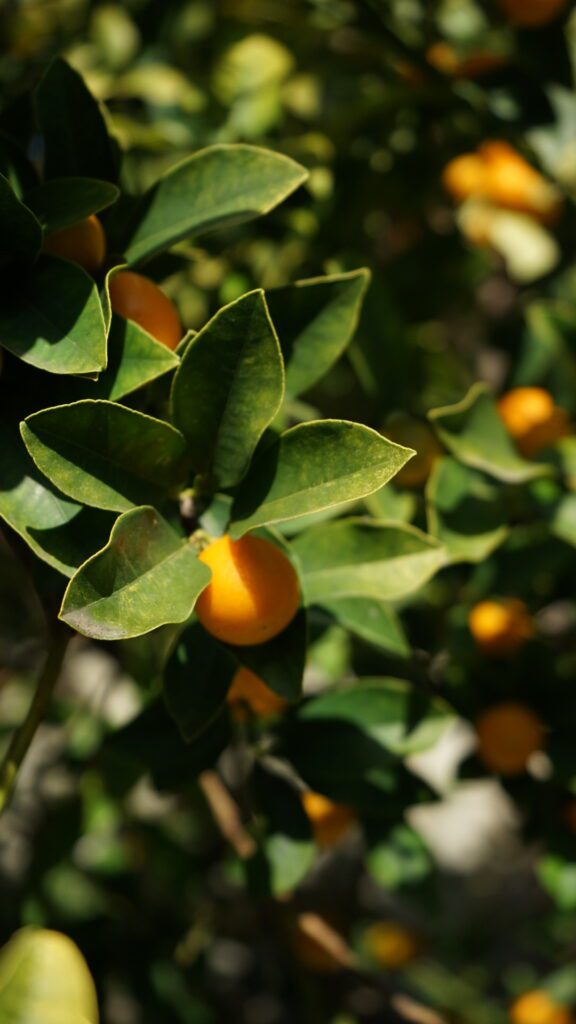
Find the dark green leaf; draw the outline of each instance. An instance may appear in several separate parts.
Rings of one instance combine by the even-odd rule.
[[[410,648],[400,621],[395,611],[381,601],[369,598],[352,598],[328,599],[322,600],[322,608],[329,612],[340,625],[359,638],[392,654],[402,657],[410,656]]]
[[[182,435],[167,423],[111,402],[85,400],[48,409],[29,416],[21,426],[23,439],[37,467],[67,495],[94,507],[122,511],[147,502],[161,502],[169,492],[178,487],[185,477],[185,443]]]
[[[301,166],[286,156],[248,145],[216,145],[200,151],[171,169],[143,198],[138,210],[138,221],[125,248],[127,260],[132,264],[148,259],[156,253],[168,248],[181,239],[241,223],[268,212],[281,202],[305,180],[307,173]]]
[[[420,588],[445,564],[446,552],[438,541],[410,525],[381,523],[360,519],[346,519],[314,528],[296,538],[292,544],[302,567],[305,597],[309,603],[320,603],[346,597],[361,597],[384,601],[398,600]]]
[[[452,458],[448,457],[437,461],[428,482],[426,493],[429,529],[431,534],[444,544],[451,562],[483,562],[507,537],[506,515],[499,489],[480,472],[467,468]]]
[[[46,179],[64,176],[93,177],[107,181],[115,181],[117,176],[115,150],[98,103],[87,88],[81,76],[64,60],[57,58],[49,66],[36,91],[36,102],[39,121],[44,140],[44,162]]]
[[[291,396],[295,396],[307,390],[325,374],[341,355],[352,338],[358,322],[361,306],[370,278],[369,270],[361,269],[352,272],[299,281],[287,286],[269,291],[267,299],[272,319],[278,332],[286,366],[286,391]]]
[[[210,571],[197,557],[190,543],[179,536],[152,507],[143,507],[130,510],[119,517],[114,526],[107,546],[83,564],[71,580],[65,593],[60,613],[62,619],[79,632],[103,640],[115,640],[138,636],[165,624],[183,622],[191,615],[197,598],[210,580]]]
[[[235,658],[217,641],[210,636],[196,621],[185,629],[175,646],[167,665],[164,676],[164,696],[169,712],[176,723],[185,741],[192,742],[213,721],[225,704],[228,690],[237,666]]]
[[[483,471],[499,480],[511,483],[523,483],[548,472],[550,468],[527,461],[518,454],[486,387],[481,383],[473,386],[463,400],[457,404],[432,410],[429,415],[442,441],[452,454],[467,466]]]
[[[42,242],[42,232],[40,224],[32,211],[18,199],[9,182],[4,176],[0,174],[0,267],[3,268],[11,262],[31,264],[38,255]]]
[[[90,178],[79,178],[66,177],[52,179],[41,184],[26,193],[25,201],[41,223],[46,234],[74,224],[112,205],[119,196],[119,189],[109,182]]]
[[[266,823],[266,833],[262,845],[267,867],[267,893],[279,896],[291,892],[303,879],[311,867],[316,857],[316,850],[309,820],[304,810],[300,794],[288,780],[260,762],[256,767],[252,781],[255,802],[259,813],[264,815]]]
[[[83,269],[69,261],[46,255],[40,257],[21,287],[3,296],[0,308],[0,344],[32,366],[58,374],[82,374],[97,373],[106,366],[106,340],[104,320],[97,290],[93,281]]]
[[[244,474],[260,438],[280,407],[284,390],[284,373],[278,340],[270,319],[262,291],[253,291],[221,309],[188,345],[173,383],[171,401],[173,421],[186,437],[194,467],[199,473],[212,475],[219,487],[231,487],[238,483]]]
[[[302,693],[302,686],[306,655],[307,631],[306,612],[301,608],[292,621],[284,631],[266,643],[253,646],[230,647],[239,663],[251,670],[281,697],[290,702],[298,701]]]
[[[108,363],[106,369],[94,384],[83,384],[83,391],[85,395],[117,401],[177,367],[179,363],[177,355],[133,322],[113,315],[108,338]]]
[[[340,420],[327,420],[301,424],[288,430],[256,456],[239,489],[232,511],[232,536],[237,538],[255,527],[287,520],[368,495],[386,483],[412,456],[412,451],[387,440],[370,428]]]

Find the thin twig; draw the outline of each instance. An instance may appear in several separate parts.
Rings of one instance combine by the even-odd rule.
[[[241,820],[238,807],[219,777],[214,771],[206,770],[199,777],[198,782],[215,820],[223,836],[230,844],[241,859],[247,859],[255,854],[257,847],[255,841],[245,828]]]

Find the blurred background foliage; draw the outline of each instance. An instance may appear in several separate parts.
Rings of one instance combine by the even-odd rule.
[[[551,531],[546,527],[559,494],[554,480],[538,480],[519,492],[471,472],[456,485],[506,509],[512,529],[496,552],[490,538],[471,565],[454,564],[400,609],[403,628],[391,621],[387,642],[376,647],[324,619],[315,624],[306,684],[314,691],[357,676],[402,674],[447,696],[462,717],[446,749],[412,763],[423,784],[403,781],[378,825],[354,826],[337,846],[321,852],[289,908],[265,895],[215,827],[206,793],[193,778],[222,742],[212,731],[182,762],[157,717],[146,740],[131,735],[129,722],[149,699],[140,680],[153,669],[145,642],[127,648],[121,663],[103,648],[77,640],[52,714],[30,756],[16,800],[0,825],[0,898],[3,940],[22,924],[43,924],[74,937],[94,973],[106,1023],[119,1024],[216,1024],[232,1017],[243,1024],[374,1024],[381,1021],[504,1023],[516,996],[536,987],[563,1003],[576,1003],[574,959],[576,758],[573,741],[576,616],[573,503]],[[184,243],[154,266],[188,327],[199,328],[218,307],[250,289],[369,265],[373,277],[355,342],[326,378],[293,406],[295,420],[314,411],[359,420],[393,435],[401,414],[415,416],[462,399],[472,382],[482,379],[496,395],[516,385],[545,386],[570,416],[576,412],[574,204],[576,189],[576,21],[568,4],[526,26],[515,4],[459,0],[135,0],[120,4],[67,0],[6,0],[0,7],[1,130],[16,134],[28,116],[25,96],[53,54],[66,55],[106,107],[111,129],[126,151],[125,184],[136,192],[193,149],[219,142],[249,141],[292,155],[311,171],[306,186],[271,216],[197,248]],[[507,141],[555,184],[562,213],[549,224],[528,212],[488,211],[455,203],[442,182],[448,161],[493,139]],[[22,716],[44,640],[42,616],[9,547],[0,547],[0,728],[6,736]],[[471,723],[485,706],[503,698],[530,702],[548,728],[548,747],[519,779],[496,782],[475,756]],[[536,619],[538,634],[512,660],[494,661],[476,650],[466,622],[471,605],[492,593],[522,598]],[[374,498],[376,514],[424,525],[426,512],[423,488],[405,479]],[[348,945],[331,960],[298,925],[294,910],[321,916]],[[557,453],[573,490],[576,473],[570,439]],[[518,1015],[515,1024],[565,1024],[567,1017]],[[476,524],[450,521],[456,534],[472,532]],[[234,751],[221,771],[234,778]],[[478,533],[500,527],[487,518]]]

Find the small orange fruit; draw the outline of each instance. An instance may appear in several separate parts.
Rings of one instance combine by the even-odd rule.
[[[546,389],[539,387],[518,387],[511,390],[501,397],[498,403],[498,412],[521,453],[527,456],[531,456],[569,433],[569,420],[567,411],[555,405],[553,397]]]
[[[362,944],[367,954],[381,966],[394,970],[400,969],[414,959],[420,950],[420,942],[414,934],[396,922],[390,921],[380,921],[367,928],[362,937]]]
[[[201,594],[196,605],[196,615],[208,632],[227,643],[244,646],[261,644],[281,633],[296,615],[300,602],[298,577],[289,559],[273,543],[252,535],[247,535],[236,541],[226,534],[206,547],[199,557],[212,571],[212,581]]]
[[[514,24],[524,27],[539,27],[554,19],[567,6],[567,0],[499,0],[500,6],[507,18]]]
[[[506,63],[506,57],[502,54],[479,51],[474,51],[466,55],[460,56],[450,44],[444,41],[438,41],[430,46],[426,52],[426,61],[437,70],[450,77],[475,79],[500,67]]]
[[[227,700],[237,718],[245,718],[246,708],[250,709],[253,714],[259,717],[263,717],[281,713],[286,708],[287,703],[267,686],[258,676],[247,668],[241,667],[235,673],[227,696]]]
[[[486,172],[485,163],[477,153],[465,153],[451,160],[444,169],[442,176],[443,186],[456,202],[462,202],[474,196],[481,196],[485,194],[485,184]]]
[[[402,487],[411,488],[418,488],[425,483],[435,462],[442,455],[442,449],[431,428],[424,421],[402,415],[393,419],[383,427],[382,434],[401,445],[414,449],[416,453],[404,467],[394,476],[394,482]]]
[[[321,794],[309,791],[302,794],[302,803],[312,826],[315,840],[318,846],[327,848],[335,845],[349,831],[350,827],[355,820],[355,815],[352,809],[332,801]]]
[[[484,142],[478,152],[484,164],[485,170],[484,192],[486,197],[501,207],[530,214],[545,222],[555,218],[561,206],[561,197],[556,187],[549,182],[514,149],[507,142],[500,140]]]
[[[475,722],[478,742],[478,756],[488,768],[500,774],[511,776],[523,773],[531,755],[543,748],[545,734],[543,725],[533,711],[523,704],[514,702],[505,702],[486,709]]]
[[[106,254],[106,240],[104,230],[100,221],[94,214],[72,225],[53,232],[45,237],[43,244],[43,252],[66,259],[81,266],[93,276],[103,266]]]
[[[134,322],[169,349],[174,350],[182,338],[182,329],[178,314],[172,302],[152,280],[132,271],[120,271],[111,278],[109,287],[112,310],[119,315]]]
[[[509,1012],[509,1017],[512,1024],[571,1024],[573,1017],[571,1011],[567,1006],[557,1002],[544,990],[535,989],[520,996],[511,1006]]]
[[[471,610],[468,621],[470,630],[477,646],[486,654],[496,656],[512,654],[523,645],[525,641],[535,634],[533,620],[524,602],[513,598],[487,600],[477,603]]]

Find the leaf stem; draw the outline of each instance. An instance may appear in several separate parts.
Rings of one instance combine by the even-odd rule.
[[[56,627],[43,670],[38,681],[35,693],[26,716],[19,728],[15,731],[8,748],[0,764],[0,814],[3,812],[11,796],[18,772],[36,732],[46,713],[51,700],[54,689],[59,677],[66,649],[72,633],[59,623]]]

